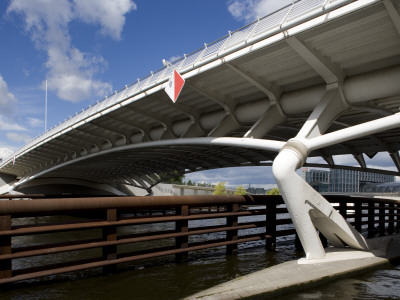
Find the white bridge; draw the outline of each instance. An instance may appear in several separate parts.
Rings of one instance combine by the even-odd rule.
[[[398,172],[380,171],[400,175],[400,0],[301,0],[242,28],[174,62],[116,93],[40,136],[3,161],[0,166],[3,184],[0,191],[4,193],[14,191],[52,193],[53,189],[64,192],[83,191],[84,187],[91,191],[100,190],[104,193],[123,194],[122,185],[139,186],[150,191],[165,175],[176,171],[185,173],[215,168],[256,165],[273,165],[273,173],[289,210],[308,258],[323,258],[325,254],[315,228],[322,232],[334,246],[346,245],[358,249],[368,250],[368,242],[346,222],[319,193],[315,191],[296,174],[296,170],[305,164],[307,157],[322,157],[327,164],[320,165],[332,168],[355,168],[335,165],[333,155],[352,154],[359,164],[359,170],[368,170],[363,155],[371,157],[380,152],[388,152]],[[178,70],[187,80],[176,104],[170,100],[164,90],[173,69]]]

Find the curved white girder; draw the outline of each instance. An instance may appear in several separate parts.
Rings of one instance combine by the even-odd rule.
[[[109,149],[78,158],[74,160],[68,161],[45,170],[29,177],[22,179],[14,185],[18,186],[36,178],[47,176],[46,174],[55,170],[65,168],[72,164],[78,164],[87,159],[93,158],[107,154],[116,154],[120,151],[154,148],[162,146],[196,145],[232,146],[253,149],[267,150],[273,152],[278,152],[286,142],[278,141],[257,139],[239,138],[227,138],[229,137],[222,138],[205,137],[201,138],[195,138],[177,139],[148,142],[123,146]]]
[[[100,184],[98,183],[80,179],[79,180],[70,178],[41,178],[23,183],[16,185],[11,186],[8,192],[12,192],[17,186],[19,190],[51,185],[52,186],[57,186],[57,185],[65,187],[66,186],[72,186],[92,189],[98,191],[103,195],[106,193],[111,195],[124,196],[126,195],[118,189],[109,185],[105,184]],[[51,193],[57,192],[55,193],[63,194],[67,191],[62,189],[54,191]],[[76,188],[74,189],[75,194],[79,194],[82,192]]]

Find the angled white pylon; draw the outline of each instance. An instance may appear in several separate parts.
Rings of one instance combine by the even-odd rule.
[[[296,138],[289,140],[281,150],[273,162],[273,173],[289,212],[298,235],[306,254],[306,259],[321,259],[325,257],[325,252],[318,235],[317,229],[336,247],[343,247],[348,246],[355,249],[368,250],[369,246],[365,238],[333,208],[331,204],[300,177],[296,172],[305,162],[310,152],[321,148],[394,128],[400,126],[400,113],[326,134],[324,134],[329,125],[337,116],[340,112],[345,110],[349,107],[342,97],[340,87],[336,90],[328,90],[300,131]]]

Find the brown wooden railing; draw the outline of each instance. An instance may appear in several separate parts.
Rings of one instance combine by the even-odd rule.
[[[92,268],[102,267],[104,272],[113,272],[118,264],[169,255],[174,255],[178,262],[186,259],[189,252],[210,248],[225,246],[227,255],[237,252],[237,244],[258,241],[266,241],[267,249],[275,248],[277,237],[296,234],[290,219],[280,196],[197,196],[135,197],[110,197],[37,199],[33,194],[28,199],[7,201],[10,197],[5,195],[0,203],[0,284]],[[363,231],[371,237],[375,234],[393,233],[399,230],[400,201],[392,200],[333,196],[326,196],[329,201],[337,204],[337,208],[359,231]],[[29,266],[19,261],[29,259]],[[36,257],[46,257],[40,260],[35,264]],[[69,254],[68,258],[62,254]]]

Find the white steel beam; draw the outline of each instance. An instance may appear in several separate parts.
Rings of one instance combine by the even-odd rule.
[[[98,147],[97,143],[90,141],[90,143],[87,143],[87,139],[83,140],[73,135],[73,132],[69,132],[62,135],[57,139],[54,139],[50,141],[53,143],[59,143],[57,142],[65,143],[69,145],[71,145],[75,148],[71,151],[73,152],[82,151],[82,149],[86,151],[88,151],[87,147],[90,147],[94,145]],[[65,139],[68,138],[68,140]],[[72,138],[73,142],[71,140]],[[98,140],[95,141],[98,142]]]
[[[89,124],[99,128],[100,128],[105,135],[110,135],[110,134],[119,136],[125,139],[126,142],[128,139],[128,137],[113,125],[110,126],[110,124],[104,125],[98,123],[100,122],[94,121],[93,121]],[[112,144],[115,145],[115,141],[116,139],[115,137],[112,141]],[[109,139],[110,141],[112,140],[110,139]]]
[[[225,111],[225,116],[208,134],[208,136],[215,137],[224,136],[233,130],[241,126],[240,122],[237,119],[234,113],[235,105],[230,99],[223,101],[216,96],[202,88],[192,85],[194,84],[189,84],[190,88],[191,88],[203,96],[215,102],[222,106]]]
[[[256,87],[266,95],[270,100],[271,101],[276,101],[279,99],[282,92],[279,87],[270,83],[265,83],[256,78],[247,72],[245,72],[238,67],[230,63],[226,63],[226,66],[237,73],[243,78]]]
[[[223,119],[208,135],[208,136],[212,137],[216,137],[225,136],[227,135],[234,130],[240,127],[241,125],[236,118],[232,113],[228,113]]]
[[[306,141],[307,146],[310,151],[326,147],[354,139],[373,134],[396,128],[400,126],[400,113],[398,113],[393,115],[375,120],[357,125],[326,134],[318,137],[315,137]]]
[[[274,103],[270,102],[263,116],[258,119],[254,124],[247,132],[244,136],[246,138],[261,138],[276,126],[284,122],[287,118],[283,112],[278,102]]]
[[[142,110],[137,107],[132,107],[131,110],[140,115],[144,116],[149,119],[159,123],[165,130],[164,135],[163,133],[164,136],[166,132],[169,133],[169,137],[171,138],[175,138],[177,137],[173,131],[172,128],[172,121],[171,119],[167,119],[163,116],[157,113],[153,112],[149,113]]]
[[[340,88],[335,88],[337,89],[327,90],[319,103],[315,108],[308,119],[303,126],[299,132],[296,138],[304,138],[308,139],[314,137],[319,136],[325,132],[331,124],[337,117],[341,113],[349,108],[349,106],[345,100],[342,93]]]
[[[195,85],[192,83],[185,82],[185,86],[190,87],[190,88],[206,98],[221,106],[228,114],[230,112],[229,107],[222,101],[216,96],[211,94],[211,92],[205,90],[205,89]]]
[[[200,111],[196,110],[195,110],[189,106],[186,105],[181,103],[172,103],[168,97],[163,97],[165,98],[160,97],[159,99],[166,105],[170,108],[172,108],[177,111],[179,111],[186,115],[191,121],[192,123],[182,135],[182,137],[190,137],[188,138],[194,137],[207,135],[205,130],[201,125],[199,120],[200,118]],[[189,85],[186,81],[185,85],[189,87]]]
[[[334,167],[335,165],[334,161],[332,156],[322,156],[322,158],[326,161],[329,166],[330,167]]]
[[[398,151],[393,151],[395,152],[389,152],[389,154],[391,157],[398,171],[400,172],[400,156]]]
[[[96,134],[87,129],[85,129],[81,127],[77,128],[76,127],[76,131],[84,132],[83,133],[88,135],[94,137],[97,143],[100,140],[102,140],[111,145],[113,145],[112,141],[102,135]],[[84,149],[87,151],[87,149],[82,147]]]
[[[130,138],[133,133],[133,129],[134,130],[140,131],[143,136],[146,136],[145,130],[142,128],[146,128],[146,133],[147,132],[149,131],[148,126],[147,128],[145,124],[140,127],[136,126],[130,122],[125,119],[121,118],[119,118],[110,114],[109,114],[102,116],[105,118],[113,120],[113,122],[121,124],[130,128],[128,130],[124,130],[118,129],[118,132],[121,132],[125,138],[127,143],[131,143],[131,142]]]
[[[300,41],[297,37],[292,36],[286,39],[287,43],[302,57],[304,61],[308,63],[325,81],[327,85],[338,82],[342,82],[344,77],[339,69],[334,66],[331,62],[320,54],[314,49],[310,48]]]
[[[360,154],[353,154],[353,156],[359,164],[361,168],[366,169],[367,169],[367,167],[364,156],[361,152]]]
[[[399,35],[400,35],[400,16],[398,12],[391,1],[389,0],[383,0],[383,3],[394,25]]]

